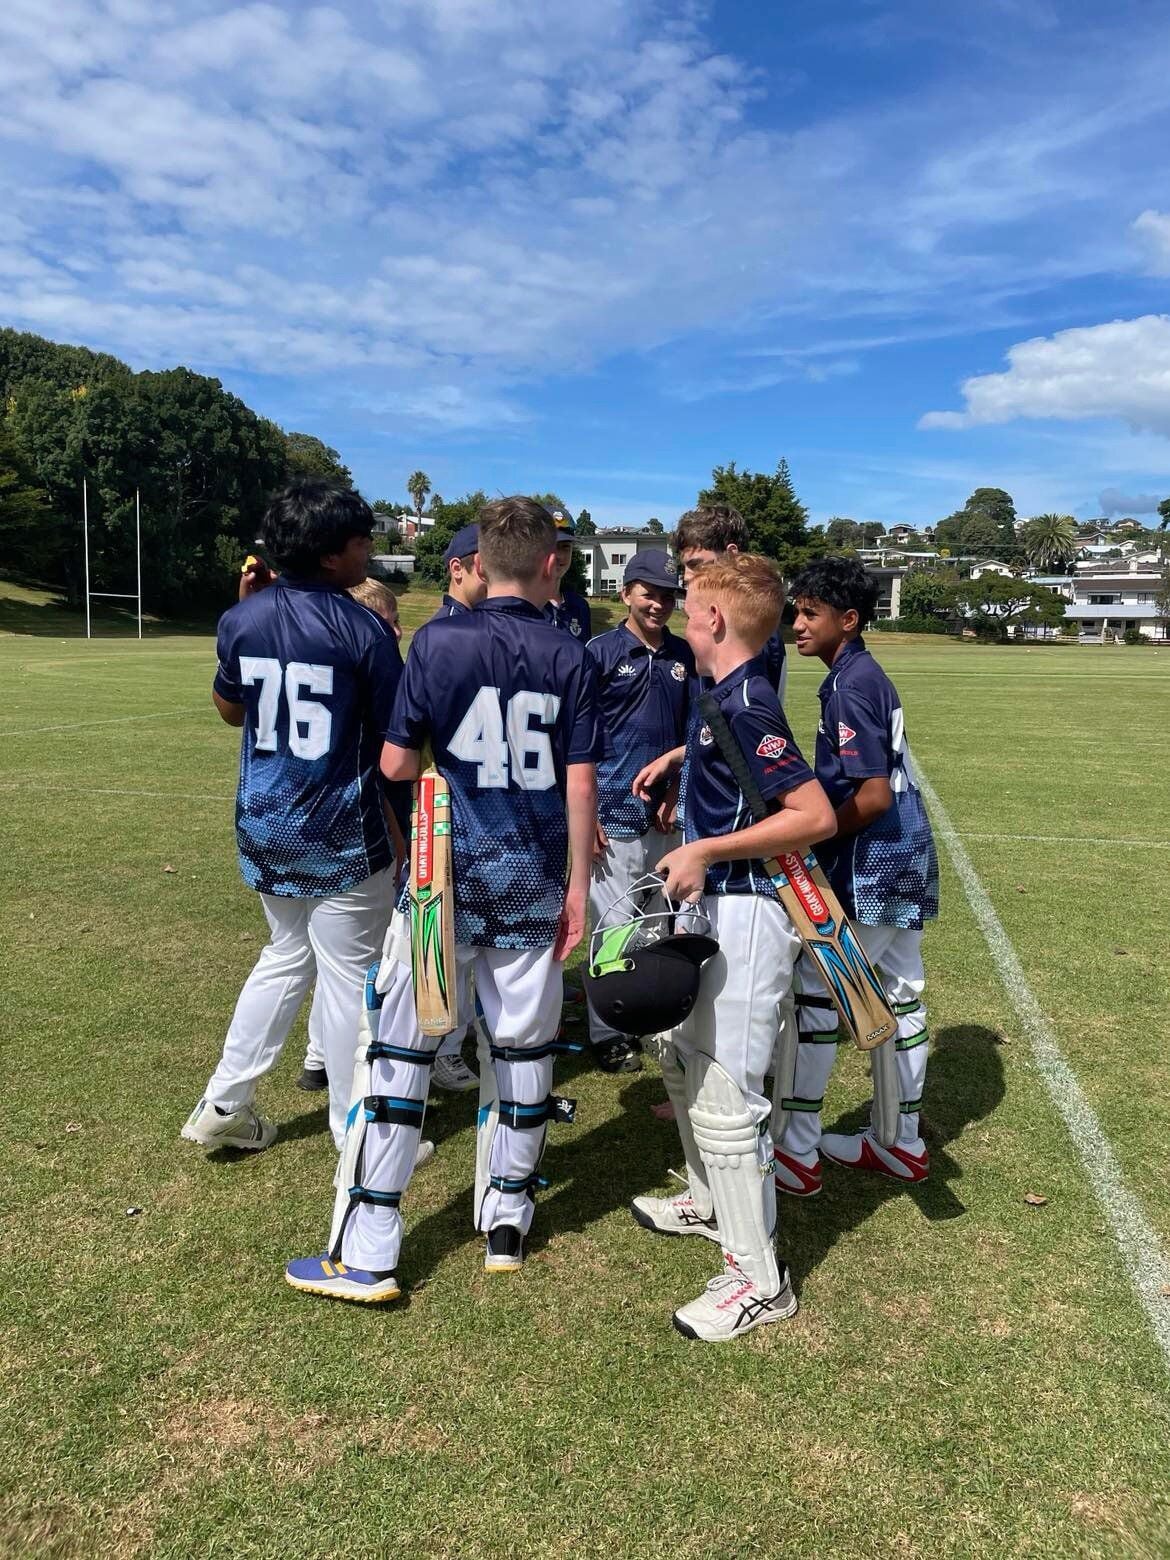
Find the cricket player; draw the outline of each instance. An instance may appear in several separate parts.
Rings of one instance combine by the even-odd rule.
[[[855,558],[827,557],[804,568],[792,581],[797,653],[820,658],[830,669],[819,690],[821,715],[816,742],[815,770],[836,811],[833,836],[815,845],[816,854],[882,981],[899,1023],[894,1045],[900,1108],[897,1142],[885,1148],[869,1129],[857,1135],[821,1134],[821,1109],[838,1042],[836,1014],[810,960],[801,958],[797,1004],[799,1037],[793,1079],[776,1079],[788,1120],[776,1153],[776,1185],[794,1196],[814,1196],[821,1188],[821,1156],[848,1168],[874,1171],[908,1182],[919,1182],[929,1174],[929,1156],[919,1130],[919,1113],[927,1062],[928,1040],[921,945],[924,923],[938,915],[938,867],[934,842],[906,740],[904,714],[896,689],[861,639],[876,607],[879,584]]]
[[[562,589],[562,582],[573,561],[575,522],[563,509],[552,510],[552,516],[557,535],[556,557],[557,565],[554,595],[545,609],[545,614],[556,626],[565,630],[584,644],[591,638],[591,612],[587,600],[573,589]]]
[[[543,616],[556,582],[556,535],[549,513],[534,500],[517,497],[490,502],[480,513],[477,568],[488,584],[487,598],[470,613],[433,621],[420,630],[404,673],[382,758],[383,772],[398,781],[416,777],[427,741],[451,794],[457,970],[471,966],[490,1044],[490,1063],[482,1068],[476,1152],[475,1225],[486,1236],[485,1267],[491,1273],[514,1271],[522,1266],[548,1121],[558,1108],[551,1093],[554,1040],[560,1021],[563,961],[583,934],[596,815],[596,763],[601,754],[594,667],[584,648]],[[358,1064],[369,1067],[371,1093],[356,1110],[343,1155],[329,1248],[324,1256],[291,1261],[285,1272],[290,1285],[326,1296],[359,1301],[391,1300],[400,1293],[396,1272],[403,1235],[399,1204],[408,1184],[423,1122],[429,1073],[440,1042],[418,1029],[409,959],[409,933],[397,915],[377,982],[382,994],[377,1040]],[[460,1033],[471,1015],[459,1013],[456,1028]]]
[[[440,606],[432,618],[450,617],[470,611],[484,598],[487,588],[484,580],[474,567],[475,556],[478,550],[478,526],[474,523],[463,527],[454,534],[444,551],[444,562],[448,572],[447,587]]]
[[[687,588],[687,636],[699,674],[713,679],[711,691],[765,799],[778,805],[766,819],[753,823],[749,807],[708,725],[693,722],[687,750],[692,773],[683,844],[657,863],[671,897],[700,901],[721,948],[703,967],[698,1001],[663,1049],[662,1070],[675,1110],[688,1172],[688,1191],[672,1198],[636,1197],[630,1207],[638,1223],[661,1234],[703,1236],[723,1246],[724,1267],[697,1299],[675,1311],[674,1324],[685,1336],[719,1342],[793,1315],[798,1307],[786,1267],[777,1261],[774,1246],[776,1204],[770,1131],[771,1105],[764,1091],[764,1076],[772,1060],[778,1005],[788,996],[801,943],[763,862],[780,851],[803,850],[834,827],[831,804],[797,748],[760,654],[779,622],[784,587],[770,562],[752,555],[730,554],[702,569]]]
[[[678,574],[665,548],[638,551],[625,566],[621,596],[628,613],[620,625],[591,639],[587,647],[598,671],[600,721],[604,739],[604,755],[598,768],[598,817],[589,907],[594,923],[679,840],[663,815],[669,780],[658,781],[645,801],[632,793],[633,778],[647,763],[684,740],[690,695],[695,675],[693,656],[685,640],[670,631],[668,624],[677,602]],[[589,1016],[590,1042],[598,1068],[610,1072],[639,1070],[641,1044],[608,1027],[591,1008]]]
[[[329,1081],[330,1125],[338,1145],[343,1139],[365,971],[376,956],[393,903],[393,845],[385,814],[378,757],[403,668],[396,639],[380,618],[346,593],[365,577],[374,515],[357,493],[318,478],[300,478],[275,495],[263,522],[264,544],[279,577],[248,595],[221,617],[217,636],[218,666],[211,696],[224,722],[243,731],[235,825],[244,882],[259,892],[271,936],[240,994],[218,1065],[180,1135],[207,1148],[264,1149],[277,1131],[252,1108],[257,1082],[275,1065],[302,1000],[316,979],[314,1027],[319,1034]]]

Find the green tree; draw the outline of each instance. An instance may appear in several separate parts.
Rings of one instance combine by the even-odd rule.
[[[713,470],[711,486],[701,491],[697,499],[700,504],[727,503],[739,510],[747,523],[751,550],[773,559],[784,569],[796,567],[826,548],[823,535],[811,536],[807,527],[807,511],[795,494],[787,461],[781,458],[773,475],[738,470],[734,461]]]
[[[1164,558],[1166,557],[1168,536],[1170,538],[1170,498],[1166,498],[1159,503],[1157,510],[1160,517],[1160,522],[1158,527],[1159,537],[1159,550]]]
[[[664,535],[664,528],[662,522],[658,517],[654,516],[648,520],[646,528],[647,532],[654,535]]]
[[[51,569],[51,561],[60,548],[59,526],[49,508],[44,490],[36,485],[35,474],[11,431],[4,422],[0,422],[0,554],[8,565],[42,577]]]
[[[955,612],[955,594],[960,580],[955,571],[927,568],[912,568],[904,577],[901,584],[899,616],[924,616],[944,620]]]
[[[970,618],[977,632],[1007,642],[1010,626],[1033,626],[1056,627],[1064,622],[1066,602],[1056,591],[1015,578],[996,574],[985,574],[976,579],[961,580],[954,590],[955,607]]]
[[[862,526],[852,519],[841,517],[833,517],[824,526],[826,542],[835,549],[854,548],[861,544],[863,536]]]
[[[420,532],[414,545],[415,571],[420,577],[433,583],[445,583],[448,572],[442,555],[455,532],[476,520],[487,499],[483,490],[478,490],[452,503],[443,502],[434,512],[435,524]]]
[[[1077,553],[1077,541],[1075,521],[1072,516],[1044,513],[1025,522],[1019,534],[1019,542],[1028,561],[1038,568],[1053,569],[1071,564]]]
[[[1170,634],[1170,564],[1164,558],[1158,590],[1155,596],[1155,603],[1156,611],[1162,625],[1161,631],[1163,639]]]
[[[299,432],[284,433],[289,476],[306,475],[324,477],[352,487],[352,475],[348,467],[342,463],[339,452],[312,435]]]
[[[421,518],[426,498],[431,489],[430,481],[425,472],[416,469],[409,477],[406,485],[414,506],[416,517]]]
[[[1016,515],[1013,501],[1007,491],[996,488],[978,488],[970,496],[962,508],[938,523],[934,533],[935,544],[954,553],[960,552],[990,554],[1004,561],[1010,561],[1019,555],[1019,544],[1014,528]]]
[[[576,536],[587,537],[596,535],[597,528],[588,509],[582,509],[577,519],[576,528]]]

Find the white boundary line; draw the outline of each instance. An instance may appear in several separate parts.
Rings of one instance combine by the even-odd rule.
[[[1116,847],[1137,847],[1159,849],[1170,849],[1170,841],[1165,841],[1074,836],[1047,836],[1024,834],[989,833],[958,829],[955,833],[958,838],[985,841],[1055,843],[1078,845],[1090,845]]]
[[[917,778],[975,918],[991,952],[1002,983],[1029,1040],[1038,1071],[1084,1165],[1090,1185],[1101,1206],[1168,1369],[1170,1365],[1170,1267],[1170,1261],[1136,1198],[1127,1188],[1111,1144],[1061,1050],[1053,1027],[1033,994],[1018,957],[940,799],[916,763]]]
[[[178,709],[139,715],[132,715],[79,722],[30,728],[12,728],[0,730],[0,737],[15,737],[64,731],[104,725],[166,718],[205,709],[205,705],[180,707]]]

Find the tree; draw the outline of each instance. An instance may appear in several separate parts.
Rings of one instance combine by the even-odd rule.
[[[1076,521],[1071,516],[1045,513],[1026,521],[1019,534],[1019,541],[1029,562],[1038,568],[1053,569],[1071,564],[1077,553]]]
[[[430,480],[425,473],[420,470],[416,470],[409,477],[406,485],[413,502],[416,517],[421,518],[426,497],[431,490]]]
[[[899,606],[899,616],[906,617],[924,616],[944,620],[955,612],[955,595],[959,582],[958,575],[953,571],[930,568],[913,568],[902,579]]]
[[[826,542],[834,548],[854,548],[861,544],[863,534],[861,525],[854,520],[842,517],[833,517],[824,526]]]
[[[656,535],[664,535],[664,528],[662,522],[658,517],[654,516],[649,519],[647,523],[646,529],[648,533]]]
[[[800,565],[810,557],[824,551],[825,544],[823,536],[810,536],[807,527],[807,512],[796,496],[787,462],[781,458],[773,475],[737,470],[735,462],[713,468],[711,487],[700,491],[698,504],[728,503],[738,509],[747,523],[750,549],[773,559],[785,570]]]
[[[1055,590],[1010,577],[988,573],[978,578],[959,581],[954,592],[954,602],[959,611],[970,617],[977,633],[993,636],[1003,642],[1007,642],[1009,625],[1055,627],[1064,622],[1066,602]]]
[[[596,535],[597,528],[588,509],[582,509],[577,519],[576,526],[576,535],[580,537],[587,537]]]
[[[345,487],[352,487],[352,475],[348,467],[343,464],[339,452],[312,435],[299,432],[284,433],[289,476],[305,475],[322,477],[342,483]]]
[[[0,422],[0,553],[8,565],[13,565],[41,577],[46,573],[47,554],[58,552],[61,539],[44,490],[37,486],[31,468],[10,429]]]
[[[1160,502],[1157,508],[1157,512],[1161,518],[1158,529],[1159,533],[1159,550],[1164,560],[1167,553],[1167,542],[1170,537],[1170,497]]]
[[[873,545],[884,534],[885,528],[884,523],[877,521],[862,522],[860,528],[863,545]]]
[[[1164,559],[1158,591],[1155,595],[1155,605],[1158,617],[1162,620],[1162,638],[1167,637],[1170,632],[1170,564]]]
[[[970,495],[963,508],[938,523],[934,533],[935,545],[953,552],[990,553],[1006,562],[1018,555],[1019,545],[1014,528],[1016,516],[1013,500],[1006,491],[996,488],[978,488]]]
[[[433,583],[445,583],[448,572],[442,555],[455,532],[475,520],[488,499],[482,490],[477,490],[454,502],[433,506],[434,525],[420,532],[416,541],[414,551],[416,572],[420,577]]]

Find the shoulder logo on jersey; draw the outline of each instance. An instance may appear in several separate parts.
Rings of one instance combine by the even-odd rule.
[[[569,621],[569,630],[575,637],[580,637],[582,631],[581,624],[575,618]]]
[[[671,671],[671,676],[677,681],[682,682],[686,680],[687,673],[685,667],[682,663],[676,661],[672,664]]]
[[[764,758],[776,758],[782,755],[786,750],[788,743],[786,738],[775,734],[770,734],[763,737],[756,749],[757,755]]]
[[[843,722],[838,722],[838,738],[839,744],[843,744],[851,740],[856,736],[856,732]]]
[[[617,677],[631,677],[636,675],[636,666],[626,661],[617,668],[616,673]]]
[[[713,734],[710,727],[704,723],[701,727],[698,733],[698,741],[701,747],[709,747],[713,741]]]

